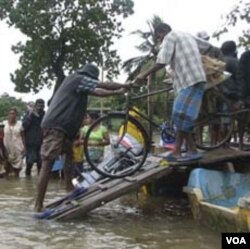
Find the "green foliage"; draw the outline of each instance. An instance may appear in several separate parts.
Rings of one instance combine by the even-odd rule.
[[[224,22],[218,30],[214,33],[214,37],[215,37],[219,38],[222,34],[226,33],[229,31],[230,27],[236,27],[240,23],[245,23],[247,24],[245,29],[243,29],[242,33],[239,37],[239,45],[247,49],[249,49],[250,45],[250,31],[249,27],[250,21],[250,2],[248,1],[244,1],[240,0],[234,7],[224,18]]]
[[[138,30],[135,31],[131,34],[138,35],[142,39],[142,43],[135,47],[143,54],[141,56],[135,57],[128,60],[123,63],[123,68],[128,75],[128,80],[133,80],[140,72],[145,70],[154,64],[159,50],[159,45],[156,40],[154,34],[155,29],[158,25],[160,23],[164,22],[163,19],[156,15],[149,21],[147,21],[148,27],[148,31],[144,31]],[[149,109],[147,101],[150,101],[149,105],[151,106],[151,113],[153,113],[160,118],[165,118],[167,114],[166,113],[167,106],[166,99],[166,93],[162,93],[154,96],[149,100],[145,98],[138,100],[138,104],[143,111]],[[155,74],[152,74],[152,81],[151,79],[152,84],[150,86],[151,90],[157,90],[162,89],[166,87],[165,82],[164,84],[162,80],[166,78],[166,73],[164,68]],[[146,94],[149,89],[145,85],[138,94]],[[160,104],[164,108],[158,108]]]
[[[133,0],[25,0],[0,0],[0,19],[5,20],[10,25],[20,30],[27,38],[26,42],[16,44],[12,49],[16,54],[20,54],[20,60],[21,68],[16,70],[11,76],[12,81],[15,83],[17,91],[24,92],[32,91],[37,92],[45,85],[49,87],[53,86],[56,80],[55,90],[60,85],[65,76],[65,72],[70,73],[78,68],[88,62],[94,62],[102,66],[106,69],[109,78],[118,74],[118,67],[120,60],[116,50],[112,49],[113,42],[113,38],[119,38],[123,30],[121,20],[127,17],[133,13]]]
[[[138,74],[146,67],[151,63],[155,61],[159,48],[154,36],[154,31],[156,26],[163,21],[160,17],[155,15],[150,21],[147,21],[149,31],[145,31],[137,30],[131,33],[138,36],[142,39],[142,43],[136,47],[143,55],[136,57],[134,57],[128,60],[123,63],[122,67],[127,74],[129,75],[128,80],[133,80],[136,76]]]
[[[88,110],[89,109],[99,109],[103,108],[107,109],[111,108],[113,111],[118,110],[123,110],[124,106],[125,108],[124,103],[125,99],[123,96],[119,95],[120,96],[113,96],[102,98],[93,96],[89,96]]]
[[[8,112],[10,108],[15,107],[17,108],[19,116],[21,116],[24,112],[26,109],[26,103],[21,100],[22,99],[17,99],[14,97],[9,96],[8,94],[4,93],[4,94],[0,96],[0,121],[6,120]]]

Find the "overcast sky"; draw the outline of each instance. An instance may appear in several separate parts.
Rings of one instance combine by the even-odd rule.
[[[163,20],[171,25],[173,29],[181,30],[195,34],[199,31],[206,30],[210,35],[217,29],[222,22],[221,17],[224,14],[228,13],[239,0],[152,0],[134,0],[134,14],[128,18],[124,20],[123,24],[125,31],[122,38],[115,44],[123,61],[132,57],[138,54],[138,52],[135,48],[139,41],[136,36],[129,34],[138,29],[145,31],[149,30],[146,21],[151,19],[155,15],[159,15]],[[36,95],[32,94],[20,94],[14,92],[14,86],[10,80],[10,73],[19,67],[18,58],[11,50],[11,46],[24,38],[17,30],[8,28],[4,23],[0,23],[0,66],[1,70],[0,85],[0,95],[5,92],[12,96],[20,97],[25,101],[33,101],[38,98],[42,97],[46,100],[50,99],[51,90],[45,89]],[[215,45],[219,46],[224,41],[228,39],[236,39],[241,30],[237,28],[221,38],[219,42],[215,40],[211,40]],[[122,75],[117,79],[122,80],[126,78]]]

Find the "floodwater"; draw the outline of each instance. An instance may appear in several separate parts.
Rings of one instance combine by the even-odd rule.
[[[146,199],[133,194],[124,197],[109,203],[89,213],[86,217],[76,220],[64,222],[41,220],[36,220],[33,216],[34,199],[36,192],[36,185],[37,177],[33,176],[31,179],[21,178],[0,179],[0,208],[1,212],[0,225],[0,249],[43,249],[47,248],[52,249],[71,248],[96,249],[142,249],[146,248],[155,249],[213,249],[220,248],[220,233],[214,232],[195,223],[192,219],[188,204],[185,199],[177,199],[162,197],[151,197]],[[64,195],[63,183],[57,180],[51,180],[46,197],[47,202]]]

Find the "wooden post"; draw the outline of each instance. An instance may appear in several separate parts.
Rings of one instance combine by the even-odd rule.
[[[170,118],[169,111],[169,92],[170,91],[166,92],[165,97],[166,95],[165,102],[165,106],[164,111],[165,109],[164,117],[164,121],[166,121],[169,116]]]
[[[147,101],[148,116],[151,121],[152,118],[153,102],[153,96],[148,96]],[[147,85],[148,94],[150,93],[152,89],[151,90],[152,84],[152,78],[153,78],[151,74],[148,78]],[[153,132],[151,123],[149,123],[149,132],[150,142],[152,142],[152,138]]]
[[[100,114],[102,117],[103,114],[104,104],[103,101],[104,103],[104,98],[100,98]],[[104,67],[102,64],[101,73],[101,82],[104,82]]]

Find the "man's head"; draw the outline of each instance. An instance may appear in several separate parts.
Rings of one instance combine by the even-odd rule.
[[[38,113],[42,112],[44,109],[45,103],[43,99],[37,99],[35,103],[35,108]]]
[[[233,41],[227,41],[223,43],[221,47],[221,52],[222,50],[223,55],[231,55],[236,56],[237,54],[237,47],[235,42]]]
[[[94,65],[89,63],[90,64],[86,64],[85,66],[78,70],[78,73],[86,75],[94,79],[98,80],[99,74],[99,68],[98,70],[97,66]]]
[[[83,122],[84,125],[89,125],[91,124],[100,117],[99,113],[97,112],[92,111],[88,111],[85,116]]]
[[[171,26],[165,23],[161,23],[157,25],[154,32],[154,35],[157,41],[162,42],[163,38],[164,40],[165,35],[166,35],[172,30]]]
[[[197,37],[203,40],[209,41],[210,37],[206,31],[201,31],[197,33]]]
[[[16,122],[17,118],[18,112],[16,107],[11,107],[8,112],[8,121],[12,123]]]
[[[89,115],[92,120],[93,121],[97,120],[100,116],[101,115],[97,112],[95,111],[91,111],[90,110]]]

